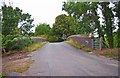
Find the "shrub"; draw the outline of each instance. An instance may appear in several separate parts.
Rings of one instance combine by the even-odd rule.
[[[13,40],[6,40],[4,46],[4,48],[6,48],[10,50],[12,50],[12,45],[14,45],[13,42]]]
[[[5,48],[9,50],[20,50],[27,46],[31,45],[33,43],[31,39],[27,37],[20,37],[12,39],[5,38],[9,40],[5,40],[4,45],[3,43],[4,47]]]
[[[15,39],[14,38],[13,43],[14,45],[12,46],[12,50],[19,50],[23,49],[23,48],[28,46],[32,44],[32,40],[31,39],[26,37],[27,38],[17,38],[17,40]]]

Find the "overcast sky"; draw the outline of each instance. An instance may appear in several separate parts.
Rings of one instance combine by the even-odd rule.
[[[9,4],[9,1],[11,2],[11,3],[14,7],[18,7],[23,10],[24,13],[28,13],[32,15],[32,18],[34,18],[34,22],[33,23],[37,25],[37,24],[41,23],[45,23],[50,24],[51,27],[55,20],[55,17],[61,14],[65,14],[64,10],[63,12],[62,10],[62,6],[64,1],[68,1],[67,0],[4,0],[2,0],[6,2],[6,4]]]
[[[28,13],[32,15],[32,18],[34,18],[34,22],[32,22],[36,25],[40,23],[45,23],[50,24],[51,28],[52,26],[52,25],[55,21],[55,17],[61,14],[66,14],[66,12],[62,11],[62,6],[64,1],[68,1],[67,0],[0,0],[0,3],[2,3],[2,1],[6,1],[5,2],[8,6],[9,2],[10,1],[12,6],[14,7],[18,7],[23,10],[24,13]],[[98,12],[100,13],[100,17],[102,15],[99,9]],[[101,24],[102,22],[102,17],[100,20]],[[111,5],[112,7],[112,4]]]

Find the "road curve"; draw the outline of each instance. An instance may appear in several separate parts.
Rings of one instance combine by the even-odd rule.
[[[25,72],[24,73],[25,76],[118,76],[118,62],[113,60],[108,59],[108,58],[97,56],[93,54],[88,53],[80,51],[68,44],[63,42],[59,43],[48,43],[37,51],[30,54],[35,63],[31,64],[30,68]]]

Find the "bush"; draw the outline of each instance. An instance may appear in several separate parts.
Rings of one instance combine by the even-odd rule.
[[[19,38],[15,38],[11,40],[11,39],[6,40],[4,44],[5,47],[3,48],[7,48],[9,50],[20,50],[27,46],[31,45],[33,43],[31,39],[27,37],[17,37]]]
[[[12,45],[14,45],[13,42],[13,40],[6,40],[4,46],[4,48],[6,48],[10,50],[12,50]]]
[[[18,38],[16,41],[14,38],[13,43],[15,45],[12,46],[12,50],[20,50],[32,44],[32,40],[29,38]]]

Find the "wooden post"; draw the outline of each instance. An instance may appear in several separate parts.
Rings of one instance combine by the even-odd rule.
[[[91,39],[92,43],[92,49],[94,49],[94,39],[93,41],[94,38]]]
[[[100,37],[99,42],[99,50],[102,50],[102,44],[103,40],[102,37]]]

